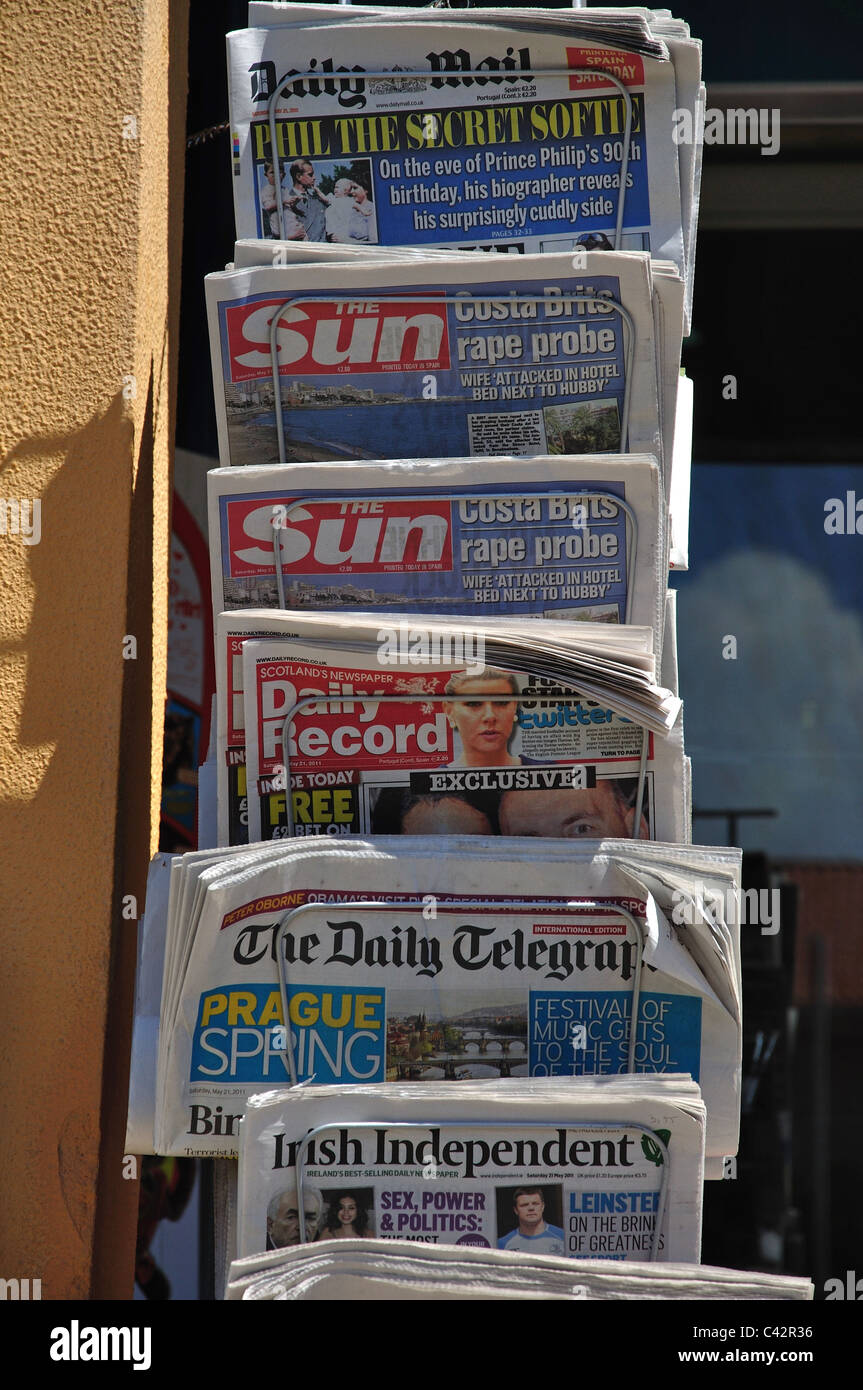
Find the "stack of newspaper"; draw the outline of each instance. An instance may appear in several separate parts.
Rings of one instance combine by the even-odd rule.
[[[700,1250],[705,1105],[689,1076],[665,1075],[559,1080],[305,1087],[255,1096],[248,1103],[242,1126],[238,1191],[238,1254],[242,1257],[272,1246],[367,1237],[601,1259],[698,1262]]]
[[[430,612],[439,616],[518,615],[653,627],[656,654],[661,651],[668,564],[664,501],[656,462],[647,455],[488,457],[428,460],[344,461],[216,469],[208,474],[213,613],[248,608],[349,610],[356,607],[387,614]]]
[[[424,624],[430,612],[448,621],[450,650],[472,646],[461,619],[487,613],[497,618],[536,616],[608,624],[646,624],[652,628],[655,657],[663,652],[663,678],[673,683],[674,622],[669,622],[665,583],[667,556],[663,503],[656,462],[645,456],[510,458],[336,462],[213,470],[209,478],[210,539],[214,614],[231,612],[217,622],[216,659],[220,843],[241,843],[249,839],[242,659],[243,641],[284,634],[284,624],[249,619],[246,610],[271,605],[294,611],[372,609],[380,623],[396,617],[399,634],[410,619]],[[411,678],[416,682],[419,654],[413,641]],[[266,807],[263,823],[281,830]],[[659,837],[676,838],[671,826]]]
[[[245,1257],[232,1263],[226,1296],[228,1300],[328,1301],[332,1300],[371,1301],[554,1300],[735,1300],[806,1301],[814,1298],[814,1286],[808,1279],[684,1264],[598,1263],[580,1259],[462,1246],[458,1248],[399,1240],[347,1239],[335,1244],[298,1245]]]
[[[455,11],[251,3],[248,29],[227,36],[237,235],[367,244],[469,247],[493,251],[547,251],[589,244],[647,251],[673,261],[691,285],[700,173],[700,133],[704,102],[699,43],[667,11],[623,10],[472,9]]]
[[[271,839],[293,834],[438,833],[447,827],[477,834],[623,835],[686,842],[690,837],[689,783],[678,696],[654,683],[656,666],[651,629],[581,623],[431,618],[426,615],[335,614],[253,609],[219,615],[216,636],[219,746],[218,758],[220,839]],[[479,819],[459,817],[464,793]]]
[[[699,1084],[707,1109],[707,1173],[719,1177],[722,1157],[737,1151],[740,1077],[739,851],[617,840],[584,842],[510,838],[505,847],[485,836],[295,839],[243,849],[188,854],[172,862],[161,1006],[155,1127],[157,1153],[235,1156],[244,1099],[279,1084],[502,1080],[503,1088],[523,1077],[564,1078],[688,1072]]]

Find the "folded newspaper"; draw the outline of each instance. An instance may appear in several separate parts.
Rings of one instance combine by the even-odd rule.
[[[410,812],[416,834],[449,828],[477,834],[614,835],[683,841],[690,840],[689,787],[678,698],[653,684],[652,632],[644,628],[460,618],[457,625],[426,616],[339,615],[254,610],[219,616],[217,627],[218,680],[227,689],[233,649],[242,646],[243,729],[220,763],[220,822],[229,833],[239,820],[240,758],[245,765],[246,817],[251,841],[298,834],[405,833]],[[239,618],[247,629],[268,630],[270,639],[242,640]]]
[[[613,688],[603,703],[601,676],[575,684],[542,659],[542,651],[504,643],[497,629],[487,627],[468,634],[483,642],[481,658],[463,646],[434,668],[412,669],[408,664],[416,618],[394,627],[366,629],[368,638],[392,642],[394,670],[381,672],[369,639],[360,653],[349,639],[362,622],[358,618],[334,646],[320,646],[320,632],[300,630],[295,640],[249,641],[243,647],[249,835],[253,841],[294,834],[440,833],[448,829],[477,834],[609,835],[688,841],[690,822],[680,723],[664,738],[634,720],[632,708]]]
[[[225,270],[238,270],[258,266],[281,266],[291,264],[333,263],[343,261],[390,263],[443,260],[461,257],[474,258],[476,253],[445,249],[366,246],[325,242],[287,241],[282,239],[266,240],[240,237],[235,243],[234,260],[225,266]]]
[[[720,1176],[722,1157],[736,1152],[740,1080],[739,851],[615,840],[584,842],[511,838],[504,849],[486,836],[295,840],[177,858],[172,865],[159,1035],[155,1140],[157,1153],[234,1156],[243,1098],[280,1084],[488,1079],[688,1072],[699,1083],[708,1111],[709,1176]]]
[[[448,12],[365,7],[252,5],[249,22],[261,26],[227,36],[237,235],[241,237],[283,235],[312,241],[469,246],[486,250],[545,251],[585,244],[647,250],[674,260],[690,284],[700,177],[700,132],[704,101],[699,46],[684,23],[647,10],[482,10]]]
[[[307,463],[212,470],[208,475],[210,540],[214,613],[245,608],[336,609],[359,607],[395,613],[428,611],[440,615],[514,614],[653,627],[656,654],[662,647],[667,570],[664,502],[656,462],[647,456],[488,457],[435,460]]]
[[[667,425],[667,415],[663,417],[663,426],[668,436],[666,444],[672,454],[667,501],[672,523],[669,560],[672,567],[685,569],[688,565],[688,520],[692,441],[692,384],[681,371],[676,384],[676,405],[670,431]],[[414,251],[408,248],[355,248],[326,244],[292,242],[271,242],[247,240],[236,242],[234,262],[225,268],[231,270],[255,266],[298,264],[306,262],[363,259],[406,261],[428,260],[436,256],[452,256],[452,252]],[[670,379],[674,371],[673,351],[662,349],[666,362],[663,371],[662,407],[667,413],[669,401],[674,397],[674,385]],[[664,273],[657,262],[657,273]],[[466,252],[469,257],[476,253]]]
[[[206,285],[220,456],[222,465],[428,455],[431,438],[436,456],[649,453],[658,458],[671,517],[673,563],[684,566],[689,456],[674,448],[682,329],[682,283],[672,267],[641,254],[590,251],[577,258],[564,255],[522,256],[514,277],[511,260],[474,256],[339,260],[335,262],[251,266],[207,276]]]
[[[250,266],[205,277],[221,463],[228,465],[350,457],[425,457],[432,437],[437,455],[644,452],[671,461],[682,328],[682,284],[672,267],[642,254],[590,251],[578,256],[559,254],[508,259],[468,256]]]
[[[251,1097],[241,1127],[238,1191],[238,1256],[253,1254],[270,1245],[337,1240],[359,1236],[599,1259],[697,1262],[700,1256],[705,1110],[696,1084],[687,1076],[666,1075],[531,1081],[303,1087]]]
[[[226,1296],[229,1301],[403,1301],[526,1300],[530,1301],[727,1300],[811,1301],[815,1294],[811,1280],[767,1273],[682,1264],[607,1263],[470,1246],[455,1247],[391,1239],[384,1242],[368,1238],[345,1238],[336,1243],[295,1245],[245,1257],[232,1262]]]

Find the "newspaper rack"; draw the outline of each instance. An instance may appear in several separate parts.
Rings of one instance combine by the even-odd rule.
[[[533,899],[525,901],[517,898],[495,899],[495,908],[510,906],[526,910],[551,910],[559,914],[610,909],[632,926],[639,943],[633,978],[626,1074],[634,1074],[645,936],[643,925],[631,911],[610,898],[553,899]],[[296,919],[313,912],[323,912],[334,907],[333,903],[309,902],[286,911],[278,921],[274,935],[273,946],[278,968],[283,1022],[279,1041],[284,1041],[287,1063],[292,1085],[298,1084],[292,1026],[290,1017],[286,953],[282,949],[283,939]],[[368,899],[334,905],[357,910],[415,911],[423,908],[423,901],[404,899],[395,900]],[[437,906],[442,912],[482,908],[483,903],[475,898],[438,899]]]
[[[572,505],[584,498],[594,498],[613,502],[624,513],[629,524],[626,530],[626,593],[624,623],[629,624],[632,606],[638,541],[638,520],[633,507],[623,498],[609,492],[588,487],[582,489],[571,500]],[[295,508],[316,506],[332,501],[331,497],[300,497],[288,507],[280,509],[280,515],[272,520],[274,560],[279,606],[282,610],[290,611],[286,602],[280,531],[287,526],[288,519]],[[511,494],[482,492],[482,497],[489,500],[508,499]]]
[[[562,68],[536,69],[533,74],[535,78],[565,77],[571,81],[575,73],[581,72],[604,78],[620,92],[624,102],[625,114],[613,249],[618,249],[622,236],[633,113],[631,97],[624,83],[612,73],[599,67],[573,65]],[[304,73],[287,73],[275,87],[268,99],[267,112],[271,157],[277,174],[281,164],[281,158],[278,154],[278,137],[275,107],[279,96],[288,82],[305,81],[321,78],[321,72],[308,71]],[[400,69],[396,71],[368,72],[363,75],[366,80],[387,80],[399,83],[406,79],[423,79],[427,82],[441,75],[430,70]],[[285,236],[284,204],[280,177],[275,177],[275,185],[280,236]],[[488,69],[458,69],[459,77],[489,78]],[[428,112],[428,119],[437,122],[437,117]],[[436,130],[429,135],[429,143],[436,137]]]
[[[497,1131],[546,1130],[556,1132],[562,1127],[553,1121],[437,1120],[427,1123],[415,1121],[404,1122],[389,1119],[379,1121],[369,1120],[349,1122],[351,1130],[377,1130],[384,1128],[403,1130],[436,1130],[493,1129]],[[658,1254],[658,1241],[665,1215],[670,1167],[670,1157],[666,1143],[659,1134],[648,1126],[635,1122],[587,1120],[574,1123],[570,1128],[580,1130],[638,1130],[655,1144],[661,1158],[661,1175],[656,1214],[647,1262],[655,1262]],[[298,1210],[301,1214],[305,1209],[305,1170],[308,1147],[320,1134],[340,1129],[339,1121],[313,1126],[298,1142],[295,1168]],[[308,1243],[303,1219],[299,1223],[299,1244]],[[435,1170],[424,1166],[422,1176],[427,1179],[436,1177]]]
[[[285,311],[303,303],[341,302],[348,298],[353,304],[365,301],[416,304],[418,294],[389,294],[385,292],[351,293],[293,295],[284,300],[273,313],[269,326],[271,373],[274,396],[274,409],[280,465],[287,464],[281,381],[277,341],[278,327]],[[628,453],[629,433],[629,418],[633,369],[637,339],[637,330],[630,312],[619,302],[597,295],[576,293],[557,296],[545,293],[540,295],[518,294],[506,296],[512,303],[531,304],[549,303],[564,298],[580,305],[589,305],[618,313],[625,326],[624,343],[624,389],[620,421],[619,453]],[[434,295],[434,304],[463,304],[470,295],[468,291],[458,295]],[[579,315],[559,315],[561,323],[574,321]]]

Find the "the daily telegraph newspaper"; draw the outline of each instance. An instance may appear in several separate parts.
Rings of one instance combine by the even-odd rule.
[[[297,840],[177,859],[172,868],[159,1046],[156,1128],[157,1153],[233,1157],[244,1097],[277,1085],[502,1079],[687,1072],[699,1083],[709,1113],[707,1153],[715,1161],[736,1152],[740,1082],[739,851],[615,840],[581,842],[516,838],[402,836],[365,840]]]
[[[363,15],[316,8],[293,25],[239,31],[227,37],[237,236],[268,237],[280,232],[296,238],[524,251],[567,250],[587,238],[605,247],[646,250],[675,261],[682,274],[691,245],[697,174],[694,141],[675,143],[675,111],[685,110],[694,135],[700,89],[700,50],[681,27],[655,38],[642,15],[619,13],[614,24],[593,13],[487,11],[417,17],[417,11]],[[274,158],[269,116],[272,99],[277,145]]]
[[[588,1260],[464,1245],[446,1246],[396,1237],[383,1242],[374,1237],[347,1237],[333,1242],[292,1245],[250,1255],[232,1262],[226,1294],[228,1301],[450,1301],[516,1299],[532,1301],[723,1300],[812,1301],[815,1287],[809,1279],[701,1265]]]
[[[436,456],[648,453],[660,460],[667,499],[670,495],[676,397],[682,332],[682,283],[673,269],[642,254],[590,251],[580,255],[525,256],[516,262],[486,256],[255,266],[208,275],[206,288],[220,460],[223,466],[337,459],[427,457],[433,439]],[[281,413],[277,407],[271,348],[271,326],[276,317],[275,344]],[[280,460],[278,417],[284,430],[284,451]]]
[[[263,613],[244,615],[275,634],[270,641],[249,639],[242,646],[248,832],[252,841],[295,835],[443,833],[568,836],[627,836],[686,842],[691,836],[681,717],[668,729],[647,728],[615,689],[592,672],[599,685],[591,689],[544,666],[539,646],[549,629],[565,643],[604,629],[563,624],[523,625],[514,644],[501,640],[501,627],[464,620],[457,629],[412,617],[381,623],[380,617]],[[221,615],[218,630],[231,633],[232,615]],[[612,629],[616,635],[631,637],[634,629]]]
[[[699,1090],[689,1077],[667,1075],[659,1080],[649,1077],[378,1086],[299,1088],[252,1097],[242,1123],[238,1193],[238,1254],[242,1257],[281,1244],[322,1242],[360,1236],[604,1260],[699,1261],[705,1113]]]
[[[208,474],[210,546],[214,613],[251,608],[326,609],[355,608],[443,615],[511,614],[653,627],[657,654],[662,648],[667,567],[664,502],[656,462],[648,457],[544,457],[527,460],[509,457],[439,460],[306,463],[213,470]]]

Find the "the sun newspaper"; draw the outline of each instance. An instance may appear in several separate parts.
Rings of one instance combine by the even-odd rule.
[[[392,613],[425,611],[451,617],[489,613],[652,626],[657,654],[662,646],[667,569],[664,505],[655,461],[646,456],[491,458],[312,463],[212,470],[208,476],[210,543],[214,613],[245,608],[336,609],[358,607]]]
[[[206,283],[221,464],[277,463],[279,456],[270,325],[278,312],[275,337],[286,462],[336,458],[426,457],[428,438],[434,438],[438,457],[509,454],[650,453],[663,462],[671,457],[682,326],[682,282],[645,256],[592,251],[579,258],[562,255],[521,258],[516,269],[487,257],[253,267],[211,274]]]
[[[516,278],[495,258],[471,256],[246,267],[208,276],[206,284],[220,460],[224,466],[354,459],[425,457],[434,438],[436,457],[649,453],[658,459],[671,516],[672,563],[685,566],[687,477],[689,456],[674,448],[683,321],[683,285],[673,268],[640,255],[590,251],[579,258],[556,255],[520,257]],[[279,368],[274,378],[271,336]]]

